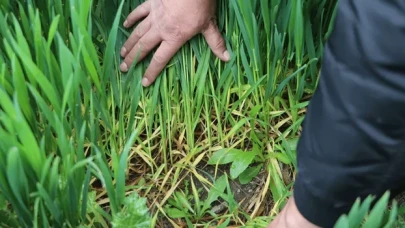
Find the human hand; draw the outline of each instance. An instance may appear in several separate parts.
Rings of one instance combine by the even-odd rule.
[[[303,217],[303,216],[299,211],[296,205],[294,197],[291,197],[288,201],[286,205],[282,210],[280,214],[269,224],[267,228],[298,228],[296,227],[303,228],[318,228],[320,227],[313,224]]]
[[[229,54],[226,49],[224,40],[220,33],[216,24],[216,0],[148,0],[131,12],[124,23],[124,27],[128,28],[134,25],[138,21],[144,18],[142,22],[137,26],[125,43],[121,51],[121,56],[125,58],[123,62],[120,66],[121,71],[126,73],[137,57],[137,62],[141,61],[153,48],[160,44],[160,46],[155,53],[149,66],[146,71],[142,80],[143,86],[148,86],[154,82],[156,78],[174,55],[188,40],[199,33],[203,34],[208,44],[215,55],[223,61],[229,61]]]

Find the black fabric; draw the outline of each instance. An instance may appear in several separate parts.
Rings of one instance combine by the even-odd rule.
[[[405,0],[340,0],[334,29],[326,45],[324,55],[319,85],[309,105],[303,126],[303,130],[297,151],[298,165],[298,173],[295,185],[294,195],[298,209],[309,221],[322,227],[332,227],[340,215],[348,212],[357,197],[365,197],[370,194],[380,196],[387,190],[402,190],[405,178]]]

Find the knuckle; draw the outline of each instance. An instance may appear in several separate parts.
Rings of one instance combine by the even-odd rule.
[[[223,39],[219,39],[214,46],[214,48],[219,49],[224,47],[224,40]]]
[[[203,33],[212,33],[213,29],[210,23],[206,23],[208,24],[203,25],[202,30]]]
[[[136,28],[134,32],[135,32],[135,37],[138,38],[142,37],[143,34],[141,28],[137,27],[139,28]]]
[[[185,39],[187,32],[188,29],[177,24],[179,23],[175,21],[171,22],[173,20],[169,19],[165,22],[160,23],[157,25],[157,29],[162,35],[166,40],[176,41],[180,41]]]
[[[171,34],[170,34],[174,40],[183,40],[185,36],[183,32],[179,29],[175,29],[173,30],[172,30]]]
[[[148,43],[146,41],[142,40],[140,40],[138,44],[138,47],[141,52],[143,52],[148,49]]]
[[[154,61],[158,64],[162,64],[166,61],[165,60],[164,56],[160,55],[154,55],[153,57],[153,61]]]
[[[217,25],[216,20],[210,20],[209,22],[205,24],[203,28],[203,32],[212,33],[213,33],[218,30],[218,26]]]
[[[147,8],[146,8],[145,4],[142,4],[138,6],[138,10],[143,13],[146,12],[147,12]]]

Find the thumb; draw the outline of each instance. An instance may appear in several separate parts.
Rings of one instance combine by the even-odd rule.
[[[225,43],[224,39],[220,33],[218,28],[216,24],[215,23],[211,21],[208,26],[202,33],[211,49],[216,56],[222,60],[226,62],[230,60],[230,56],[228,51],[226,49]]]

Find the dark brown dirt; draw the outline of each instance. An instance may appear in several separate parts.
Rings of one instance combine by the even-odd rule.
[[[246,184],[241,184],[237,179],[233,180],[229,179],[229,184],[235,200],[239,204],[239,208],[245,212],[250,212],[247,207],[252,203],[251,200],[256,198],[256,197],[262,190],[266,180],[266,173],[263,168],[257,176],[250,183]],[[197,172],[201,175],[208,180],[212,181],[214,177],[215,173],[215,166],[211,165],[202,165],[197,168]],[[220,199],[219,198],[218,202],[214,202],[212,206],[213,211],[218,214],[224,212],[227,208],[226,202]],[[200,188],[203,189],[200,196],[203,201],[207,198],[208,192],[204,188],[202,183],[195,178],[196,189]],[[230,166],[224,166],[218,167],[217,173],[217,177],[219,177],[226,173],[229,178],[230,174],[229,172]]]
[[[395,199],[398,203],[398,206],[404,206],[405,204],[405,192],[402,192],[402,193],[396,196]]]

